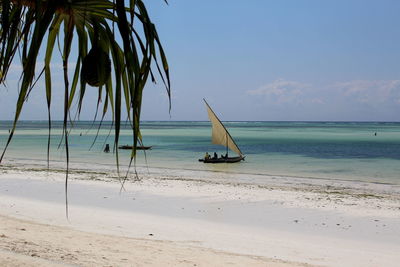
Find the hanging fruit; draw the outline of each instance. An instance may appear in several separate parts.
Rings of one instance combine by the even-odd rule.
[[[91,48],[89,52],[83,60],[81,72],[82,77],[83,81],[92,86],[97,87],[104,85],[110,77],[111,69],[111,62],[109,57],[107,53],[103,51],[100,47],[96,46]]]

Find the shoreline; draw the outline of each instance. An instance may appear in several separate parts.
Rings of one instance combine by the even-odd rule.
[[[334,190],[344,190],[339,194],[346,194],[360,196],[364,195],[378,198],[396,196],[400,197],[400,184],[382,182],[347,179],[330,179],[326,178],[262,174],[230,172],[226,172],[217,170],[208,170],[184,169],[158,167],[137,166],[136,171],[139,177],[135,177],[135,168],[131,166],[127,181],[139,181],[148,179],[165,180],[174,180],[188,182],[200,182],[214,184],[253,186],[263,187],[273,189],[281,189],[289,191],[295,191],[331,193],[340,193]],[[120,166],[120,176],[118,176],[115,165],[102,164],[82,163],[70,162],[69,175],[74,175],[71,179],[84,180],[97,180],[107,182],[117,182],[125,179],[125,175],[127,170],[126,166]],[[65,162],[61,161],[53,162],[49,169],[47,169],[46,161],[38,161],[41,163],[32,163],[32,160],[27,161],[14,159],[11,161],[6,161],[0,165],[0,173],[8,170],[13,171],[44,173],[56,173],[65,175],[66,171],[65,166]]]
[[[334,266],[394,266],[400,259],[396,252],[400,249],[400,231],[397,226],[400,222],[400,186],[350,181],[299,179],[265,176],[262,183],[250,175],[239,180],[238,175],[220,173],[202,177],[188,177],[186,170],[170,173],[166,170],[140,169],[141,181],[126,181],[125,191],[120,194],[120,185],[112,172],[99,173],[88,171],[81,173],[77,170],[70,171],[69,190],[69,221],[65,219],[64,188],[65,172],[39,169],[32,170],[32,166],[18,167],[3,164],[0,168],[0,215],[11,220],[27,220],[34,224],[43,224],[47,227],[64,227],[71,231],[81,231],[92,234],[144,240],[159,240],[185,247],[194,247],[249,257],[261,257],[264,265],[270,261],[274,264],[290,264],[285,266],[302,266],[311,265]],[[213,262],[204,263],[196,260],[199,265],[212,266]],[[199,172],[191,175],[199,176]]]

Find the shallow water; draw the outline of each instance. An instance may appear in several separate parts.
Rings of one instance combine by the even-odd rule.
[[[209,122],[175,122],[142,122],[142,134],[145,145],[152,145],[153,149],[146,152],[147,165],[151,167],[164,167],[180,169],[218,171],[242,173],[351,180],[370,181],[374,182],[400,184],[400,123],[366,122],[225,122],[226,126],[246,157],[245,161],[238,164],[204,164],[197,161],[207,152],[225,154],[225,148],[213,145],[210,143],[211,127]],[[115,162],[115,155],[111,153],[107,154],[102,152],[104,144],[108,143],[113,146],[113,130],[110,134],[110,122],[104,123],[95,143],[91,149],[97,130],[97,125],[92,126],[92,122],[76,122],[70,134],[69,145],[72,162],[109,164]],[[16,133],[6,154],[6,159],[29,159],[46,160],[48,127],[46,121],[21,121],[18,125]],[[58,148],[62,131],[62,122],[54,122],[51,138],[51,160],[65,161],[65,149],[63,145]],[[11,126],[11,121],[0,121],[0,148],[4,147],[8,137],[8,130]],[[132,144],[131,131],[125,126],[121,131],[120,144]],[[121,164],[128,164],[130,151],[119,150]],[[146,165],[144,153],[139,151],[137,162],[140,167]]]

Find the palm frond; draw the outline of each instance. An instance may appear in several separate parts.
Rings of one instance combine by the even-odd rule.
[[[79,117],[84,102],[86,87],[93,85],[99,88],[97,110],[104,90],[105,97],[101,120],[103,120],[107,112],[111,112],[114,129],[114,146],[118,174],[119,164],[118,145],[121,126],[121,117],[125,109],[132,129],[133,146],[129,167],[136,156],[136,145],[141,142],[140,119],[143,91],[149,75],[154,80],[153,63],[165,86],[170,101],[171,98],[169,68],[165,54],[155,26],[151,21],[145,6],[142,0],[130,0],[126,5],[124,0],[13,0],[0,2],[0,84],[6,82],[10,65],[18,62],[17,51],[20,51],[19,63],[22,65],[21,78],[13,125],[0,159],[0,164],[15,132],[20,115],[27,97],[40,76],[34,77],[41,46],[45,46],[44,65],[45,89],[49,126],[47,156],[49,167],[49,159],[51,128],[52,80],[52,73],[55,69],[51,66],[53,51],[57,40],[62,39],[62,42],[57,42],[62,55],[64,79],[64,111],[63,134],[67,163],[65,189],[67,197],[69,158],[68,139],[69,127],[73,124],[69,115],[74,102],[78,103],[76,112]],[[78,47],[78,54],[71,82],[68,75],[69,57],[72,46]],[[113,66],[113,74],[110,73],[109,64]],[[115,23],[118,30],[114,28]]]

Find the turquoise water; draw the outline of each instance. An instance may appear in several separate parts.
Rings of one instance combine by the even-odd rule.
[[[153,149],[146,153],[148,167],[164,167],[180,169],[217,171],[288,176],[368,181],[400,184],[400,123],[385,122],[225,122],[226,126],[246,157],[245,161],[238,164],[204,164],[197,161],[206,152],[224,154],[225,148],[210,144],[211,127],[209,122],[142,122],[142,133],[145,145],[152,145]],[[70,136],[71,162],[101,163],[108,164],[115,162],[115,156],[111,153],[107,154],[102,152],[105,143],[113,144],[113,131],[108,138],[110,126],[110,122],[104,124],[92,149],[89,149],[96,135],[97,127],[90,122],[76,122]],[[47,121],[21,121],[18,126],[15,136],[6,155],[6,159],[29,159],[46,160],[47,146]],[[65,160],[65,152],[63,146],[58,148],[62,130],[62,122],[53,122],[51,150],[51,159],[56,161]],[[0,148],[4,147],[11,125],[10,121],[0,121]],[[132,144],[130,130],[126,127],[121,130],[120,144]],[[122,164],[127,164],[130,151],[119,150]],[[144,153],[139,151],[138,165],[142,166],[146,165]]]

